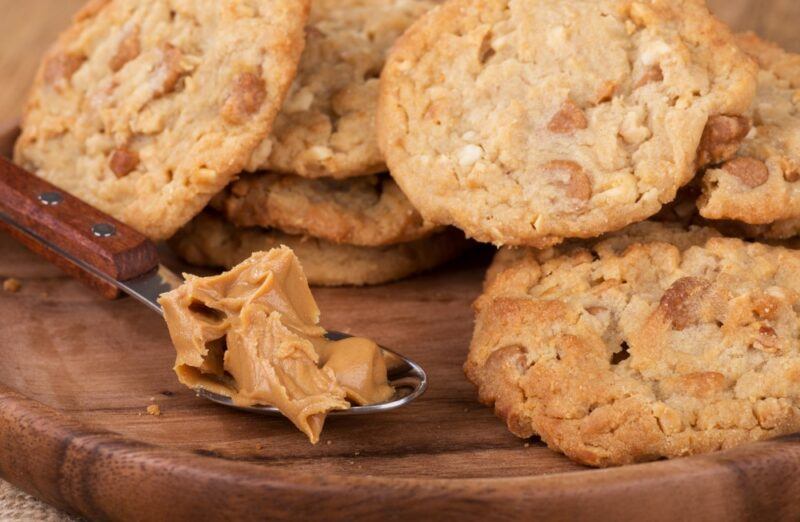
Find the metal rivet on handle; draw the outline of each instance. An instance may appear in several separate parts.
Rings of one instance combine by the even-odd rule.
[[[63,202],[63,196],[58,192],[46,192],[39,194],[38,199],[43,205],[50,206],[54,206],[59,204]]]
[[[113,225],[106,223],[100,223],[92,226],[92,232],[95,236],[100,237],[110,237],[116,235],[116,229]]]

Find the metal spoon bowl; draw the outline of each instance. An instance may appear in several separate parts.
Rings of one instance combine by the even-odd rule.
[[[334,416],[347,416],[386,412],[399,408],[411,402],[424,393],[428,386],[427,374],[420,365],[398,353],[381,346],[385,358],[387,362],[389,382],[395,389],[395,395],[388,401],[364,406],[354,405],[345,410],[333,410],[327,415]],[[196,389],[197,396],[225,406],[257,414],[276,416],[283,415],[278,409],[272,406],[238,406],[228,397],[203,389]],[[331,331],[326,336],[333,341],[348,338],[353,336],[339,332]]]

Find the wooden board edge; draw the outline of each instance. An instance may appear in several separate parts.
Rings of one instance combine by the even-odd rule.
[[[514,518],[536,514],[536,518],[566,520],[622,518],[641,515],[650,520],[771,517],[798,519],[800,510],[800,436],[753,444],[718,454],[629,467],[523,478],[491,479],[422,479],[316,476],[267,469],[254,464],[160,448],[126,438],[119,434],[90,428],[76,420],[0,385],[0,476],[24,490],[64,510],[93,519],[139,520],[190,519],[214,520],[301,519],[309,520],[384,519],[388,513],[399,516],[467,520],[484,519],[487,515]]]

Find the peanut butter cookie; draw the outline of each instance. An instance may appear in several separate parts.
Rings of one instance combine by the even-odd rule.
[[[757,93],[751,109],[753,128],[734,158],[706,172],[703,179],[703,194],[698,203],[701,215],[710,219],[732,219],[755,225],[765,225],[788,219],[795,221],[768,227],[785,234],[787,229],[797,229],[796,218],[800,218],[800,55],[785,52],[779,46],[760,40],[755,34],[749,33],[736,37],[740,47],[760,64]]]
[[[380,246],[411,241],[430,235],[436,227],[424,221],[388,174],[357,177],[343,180],[325,179],[308,179],[297,176],[267,173],[244,176],[212,201],[212,206],[224,213],[229,221],[239,226],[247,227],[256,226],[279,229],[290,234],[303,234],[331,242],[362,246]]]
[[[389,282],[431,269],[456,257],[466,249],[468,244],[461,232],[451,229],[416,241],[381,247],[361,247],[343,244],[339,245],[315,238],[286,234],[275,230],[256,227],[238,228],[212,212],[204,212],[193,220],[173,238],[171,245],[179,255],[193,265],[231,268],[257,251],[265,251],[283,245],[290,247],[300,259],[310,284],[317,286],[373,285]]]
[[[329,177],[342,178],[381,172],[386,168],[375,137],[375,115],[378,93],[379,78],[388,49],[412,22],[434,5],[432,0],[313,0],[307,32],[307,43],[292,90],[275,122],[272,136],[260,145],[247,170],[270,170],[310,177]]]
[[[383,71],[378,113],[378,139],[394,178],[424,217],[438,224],[454,224],[478,240],[509,245],[549,246],[569,237],[592,237],[649,217],[674,198],[677,190],[694,176],[696,166],[731,158],[750,126],[743,116],[755,92],[756,66],[737,48],[728,29],[714,19],[698,0],[530,0],[453,0],[426,13],[398,40]]]
[[[800,430],[800,340],[800,279],[800,252],[718,236],[711,229],[694,227],[688,230],[650,222],[636,225],[593,246],[575,246],[546,250],[502,251],[482,296],[476,301],[476,327],[465,372],[478,387],[482,402],[493,406],[512,432],[521,437],[540,436],[549,446],[576,461],[593,466],[608,466],[712,451]]]
[[[72,26],[62,35],[43,60],[30,95],[14,160],[47,180],[157,240],[170,236],[204,207],[244,167],[258,144],[267,136],[296,71],[304,43],[303,28],[307,18],[308,0],[189,1],[145,0],[91,0],[76,16]]]

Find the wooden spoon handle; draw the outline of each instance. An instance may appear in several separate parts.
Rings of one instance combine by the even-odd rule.
[[[65,254],[116,280],[126,281],[146,274],[158,267],[158,255],[155,245],[140,233],[19,167],[0,156],[0,226],[33,251],[41,255],[61,268],[70,275],[86,283],[110,299],[119,297],[118,289],[63,254]]]

